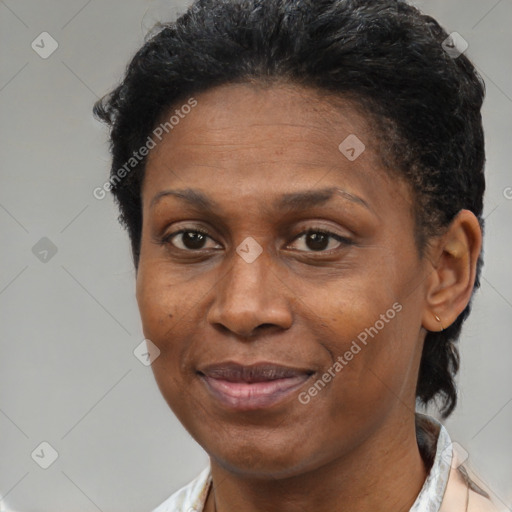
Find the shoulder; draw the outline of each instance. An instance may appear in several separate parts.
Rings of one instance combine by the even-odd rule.
[[[196,478],[173,494],[166,500],[151,512],[202,512],[211,481],[210,467],[208,465]]]
[[[505,509],[500,509],[492,502],[487,498],[479,494],[474,491],[470,491],[469,499],[468,504],[468,512],[504,512]]]
[[[446,489],[440,510],[440,512],[503,512],[504,509],[499,509],[487,495],[486,497],[487,492],[480,487],[469,475],[465,467],[461,465],[457,468],[453,467],[451,469]]]

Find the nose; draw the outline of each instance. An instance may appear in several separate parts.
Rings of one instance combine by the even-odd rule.
[[[287,329],[292,325],[293,319],[289,297],[292,293],[277,273],[277,269],[272,267],[269,254],[264,251],[257,259],[249,263],[235,252],[231,268],[215,287],[215,297],[207,315],[207,320],[209,324],[226,331],[234,333],[240,337],[249,338],[256,336],[260,331],[272,329],[279,330]]]

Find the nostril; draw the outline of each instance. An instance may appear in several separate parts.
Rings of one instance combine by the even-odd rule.
[[[266,328],[271,327],[273,327],[273,324],[269,323],[265,323],[258,326],[258,329]]]

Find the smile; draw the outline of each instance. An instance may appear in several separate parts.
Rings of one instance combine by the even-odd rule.
[[[243,411],[262,409],[268,408],[280,402],[300,388],[311,376],[314,372],[307,370],[297,369],[266,363],[262,363],[249,366],[244,366],[234,363],[226,363],[217,365],[212,365],[198,372],[202,380],[213,397],[220,401],[224,405],[232,409]]]

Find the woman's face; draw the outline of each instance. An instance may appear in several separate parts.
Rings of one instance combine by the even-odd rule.
[[[388,426],[397,424],[414,413],[415,389],[424,333],[421,322],[424,312],[426,267],[415,246],[411,196],[407,185],[385,173],[379,160],[380,142],[350,104],[337,108],[311,91],[278,85],[266,89],[248,85],[228,85],[196,95],[197,105],[181,118],[149,154],[143,190],[143,229],[137,280],[137,296],[145,336],[161,350],[152,365],[156,381],[166,401],[189,432],[216,462],[231,470],[252,475],[295,475],[344,456]]]

